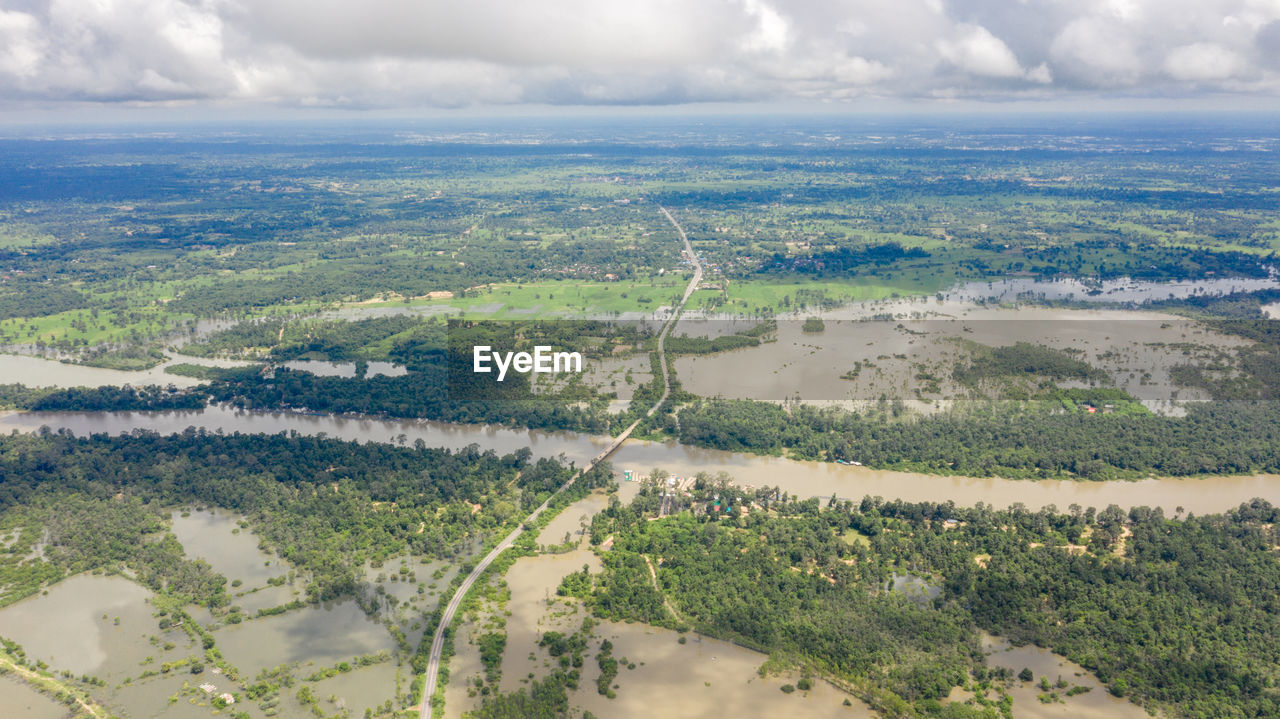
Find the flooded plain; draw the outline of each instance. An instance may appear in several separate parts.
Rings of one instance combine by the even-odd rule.
[[[178,627],[161,630],[147,589],[121,576],[79,574],[49,587],[46,591],[0,610],[0,635],[20,643],[31,657],[45,662],[54,670],[104,679],[105,686],[88,688],[91,694],[124,717],[208,717],[211,698],[222,691],[241,692],[241,687],[210,667],[197,676],[187,669],[188,662],[202,659],[203,649]],[[309,606],[221,627],[207,608],[189,607],[190,615],[213,631],[220,652],[247,680],[266,668],[296,663],[295,676],[302,678],[360,655],[380,655],[386,659],[315,683],[314,689],[321,706],[332,713],[351,708],[356,717],[395,698],[411,681],[395,658],[397,644],[385,623],[398,624],[413,646],[422,635],[422,616],[438,603],[438,593],[425,586],[448,581],[457,568],[398,556],[364,578],[384,609],[372,619],[353,600]],[[281,606],[301,596],[294,585],[269,586],[266,580],[284,576],[291,567],[258,549],[258,541],[233,512],[174,509],[171,527],[191,557],[202,558],[230,580],[241,579],[241,587],[231,588],[232,602],[251,617],[259,609]],[[310,716],[310,710],[288,694],[269,715],[255,705],[240,707],[255,719],[272,715],[288,719]],[[0,678],[0,701],[12,693],[15,703],[27,700]],[[41,717],[37,702],[30,716]],[[208,694],[196,685],[214,686]]]
[[[174,511],[171,516],[171,529],[184,548],[188,557],[207,561],[215,571],[225,576],[230,583],[240,579],[244,590],[264,586],[270,579],[286,575],[289,569],[284,561],[260,549],[258,539],[248,528],[239,526],[242,518],[229,512],[211,509],[196,511]]]
[[[157,623],[148,604],[151,592],[124,577],[82,574],[71,577],[48,588],[45,594],[32,596],[0,610],[0,635],[20,644],[31,658],[41,660],[59,670],[67,670],[78,676],[87,674],[111,681],[119,681],[130,675],[143,659],[154,652],[148,641],[149,637],[158,633]]]
[[[251,620],[218,629],[215,634],[218,645],[225,656],[247,676],[255,676],[260,670],[284,664],[300,663],[304,666],[326,667],[358,655],[396,651],[395,642],[385,628],[368,617],[355,602],[347,600],[317,606],[311,605],[280,615]]]
[[[356,374],[356,362],[332,362],[316,360],[292,360],[281,365],[294,370],[305,371],[318,376],[354,378]],[[384,376],[393,377],[407,375],[407,368],[401,365],[383,361],[369,361],[365,376]]]
[[[347,712],[344,716],[357,717],[365,716],[366,710],[372,710],[376,715],[378,707],[388,700],[393,700],[397,692],[397,679],[406,689],[412,679],[410,670],[406,667],[398,667],[394,660],[363,667],[313,684],[313,691],[320,700],[321,707],[327,711],[340,713]]]
[[[815,680],[810,691],[781,692],[783,684],[794,684],[801,677],[793,674],[760,678],[758,669],[768,656],[730,643],[688,632],[685,644],[679,644],[680,633],[648,625],[604,622],[596,627],[597,638],[607,638],[614,644],[613,655],[636,664],[636,669],[620,668],[615,699],[598,694],[594,680],[599,671],[586,674],[584,682],[570,700],[573,705],[601,717],[665,717],[694,719],[709,716],[769,717],[796,716],[823,718],[863,719],[878,716],[862,703],[822,681]],[[843,705],[847,697],[852,706]]]
[[[841,310],[832,310],[822,332],[805,332],[801,321],[778,321],[774,340],[756,346],[710,355],[684,356],[674,362],[684,387],[701,396],[778,401],[794,398],[819,403],[897,399],[949,400],[977,396],[1004,397],[1013,387],[1003,385],[978,392],[952,378],[958,364],[967,365],[976,347],[1000,347],[1022,342],[1054,349],[1108,374],[1106,385],[1121,388],[1138,399],[1154,401],[1210,399],[1204,392],[1177,386],[1171,379],[1172,368],[1188,363],[1232,362],[1234,350],[1246,344],[1243,340],[1211,332],[1196,323],[1172,315],[1124,310],[1084,310],[1035,307],[1007,308],[939,305],[900,319],[843,318]],[[725,333],[713,327],[719,324],[742,328],[746,323],[687,322],[688,333]],[[1063,386],[1088,386],[1079,382]]]
[[[1015,648],[1004,639],[983,633],[982,642],[988,666],[1003,667],[1016,674],[1026,667],[1034,673],[1031,682],[1014,681],[1008,690],[1014,701],[1012,714],[1018,719],[1049,719],[1063,717],[1082,719],[1141,719],[1148,716],[1145,710],[1125,700],[1114,697],[1096,677],[1085,669],[1045,649],[1031,645]],[[1086,692],[1069,697],[1064,695],[1070,686],[1088,688]],[[1040,686],[1041,677],[1048,678],[1052,688],[1047,692]],[[1042,702],[1039,695],[1054,693],[1052,701]],[[1069,687],[1057,687],[1059,679],[1065,681]]]
[[[1157,282],[1120,278],[1112,280],[1102,280],[1011,278],[998,281],[965,283],[940,294],[945,301],[960,302],[1011,301],[1023,299],[1067,300],[1076,302],[1121,303],[1138,303],[1203,296],[1213,296],[1280,288],[1280,278],[1273,272],[1267,278],[1251,278],[1235,277]]]
[[[4,716],[13,719],[61,719],[67,715],[67,709],[51,697],[46,696],[19,680],[11,676],[0,676],[0,706],[4,711]]]

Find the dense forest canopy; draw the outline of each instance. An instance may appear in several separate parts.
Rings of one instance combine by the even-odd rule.
[[[692,629],[735,641],[844,682],[874,707],[892,716],[981,716],[992,704],[943,709],[940,703],[954,686],[977,684],[983,693],[1000,689],[977,648],[979,629],[1049,648],[1095,672],[1113,693],[1172,716],[1273,717],[1280,709],[1275,635],[1280,631],[1277,508],[1258,500],[1223,515],[1169,519],[1158,510],[1072,507],[1069,513],[923,503],[791,501],[770,487],[748,492],[701,477],[681,513],[654,521],[663,492],[650,484],[631,505],[613,504],[592,521],[593,542],[613,538],[601,575],[589,575],[587,600],[598,615]],[[939,589],[932,601],[887,590],[893,575],[921,576]],[[657,566],[657,589],[652,584],[646,563]]]

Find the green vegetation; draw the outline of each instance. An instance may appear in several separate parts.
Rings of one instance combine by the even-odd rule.
[[[1264,275],[1280,244],[1272,213],[1270,167],[1253,147],[1266,141],[1266,127],[1231,128],[1232,148],[1177,142],[1177,153],[1106,129],[1049,150],[1042,132],[956,139],[967,149],[948,149],[915,128],[883,128],[885,141],[870,151],[850,134],[813,125],[798,134],[826,140],[787,142],[760,153],[758,130],[696,130],[668,147],[623,132],[594,140],[585,154],[580,136],[555,132],[536,146],[506,142],[498,129],[491,144],[409,141],[388,133],[365,143],[330,137],[300,146],[292,133],[270,133],[212,146],[199,138],[67,139],[49,143],[7,140],[0,167],[0,255],[7,272],[0,282],[0,342],[66,352],[103,366],[142,368],[203,318],[264,318],[271,322],[328,309],[405,310],[513,319],[646,314],[672,302],[683,282],[679,242],[653,206],[658,201],[676,209],[708,268],[706,288],[693,297],[693,306],[752,316],[856,300],[931,294],[963,281],[1022,276],[1132,277],[1150,280]]]
[[[1280,471],[1280,408],[1270,401],[1192,404],[1182,418],[1149,414],[1130,401],[1123,412],[1089,415],[1073,397],[1087,398],[1094,395],[1055,391],[1050,402],[973,404],[933,416],[894,418],[894,408],[887,402],[865,413],[800,405],[789,409],[758,401],[701,400],[679,410],[680,441],[719,449],[775,454],[787,451],[799,457],[855,461],[874,467],[974,476],[1115,478],[1155,475],[1176,476]]]
[[[471,719],[557,719],[567,716],[569,709],[568,692],[578,689],[587,643],[595,624],[588,618],[575,633],[566,635],[556,631],[545,632],[537,645],[546,651],[549,657],[556,660],[556,668],[547,676],[511,693],[492,693],[485,696],[479,709],[466,715]],[[601,656],[605,656],[606,652],[602,647]]]
[[[1225,515],[1168,519],[1159,510],[1073,509],[1067,514],[896,502],[793,502],[768,487],[749,493],[699,477],[686,512],[651,522],[660,500],[658,489],[647,485],[630,506],[614,505],[594,519],[592,537],[615,537],[591,601],[600,616],[675,625],[662,600],[671,601],[696,631],[753,647],[836,680],[882,712],[897,716],[935,715],[952,686],[974,685],[980,699],[967,706],[948,706],[946,716],[994,716],[1000,685],[983,664],[976,633],[980,627],[1011,639],[1046,646],[1093,671],[1116,693],[1170,716],[1274,716],[1280,709],[1276,646],[1257,639],[1279,632],[1276,508],[1258,500]],[[884,590],[890,575],[907,571],[936,584],[938,598],[924,601]],[[648,556],[658,565],[659,593],[636,567]],[[844,543],[840,535],[852,529],[870,538],[867,545]],[[713,493],[735,509],[725,514],[708,511]]]
[[[1023,378],[1044,378],[1057,381],[1070,380],[1094,383],[1105,381],[1108,377],[1105,373],[1063,351],[1024,342],[1017,342],[1010,346],[988,347],[974,343],[966,343],[971,351],[969,362],[957,365],[951,374],[958,382],[973,387],[990,380],[1009,380]]]
[[[9,603],[75,571],[129,567],[152,589],[210,605],[225,605],[224,581],[203,563],[184,560],[181,548],[160,522],[164,508],[195,501],[242,512],[265,543],[308,577],[307,596],[313,602],[358,594],[357,572],[366,559],[380,559],[406,552],[449,557],[460,552],[471,538],[502,530],[518,510],[529,511],[570,477],[570,469],[547,459],[531,462],[528,450],[501,457],[472,448],[458,452],[342,442],[318,438],[252,435],[221,436],[192,431],[166,437],[150,434],[80,439],[65,435],[12,436],[0,439],[0,472],[9,479],[0,487],[0,525],[18,530],[18,537],[0,563],[0,603]],[[26,559],[43,531],[50,539],[46,557]]]
[[[28,388],[22,384],[0,385],[0,407],[33,411],[143,411],[188,410],[203,408],[206,403],[204,397],[196,393],[152,386],[134,388],[107,386],[88,388],[55,389],[51,388]]]

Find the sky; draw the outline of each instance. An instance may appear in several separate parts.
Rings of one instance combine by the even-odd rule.
[[[49,113],[81,118],[114,113],[294,112],[505,111],[552,108],[827,107],[854,109],[1137,106],[1280,108],[1280,0],[529,0],[0,0],[0,116]]]

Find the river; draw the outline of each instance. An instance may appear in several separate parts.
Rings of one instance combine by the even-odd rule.
[[[858,499],[868,495],[910,501],[953,502],[970,507],[980,501],[1000,508],[1019,502],[1032,509],[1052,504],[1063,511],[1073,504],[1101,509],[1109,505],[1162,507],[1170,516],[1180,507],[1199,514],[1221,512],[1256,497],[1280,504],[1280,475],[1229,476],[1205,478],[1154,478],[1137,481],[1090,482],[1063,480],[1016,480],[932,475],[753,455],[698,448],[677,443],[629,440],[612,457],[613,466],[646,474],[655,466],[684,477],[699,472],[727,472],[737,483],[755,487],[775,485],[795,496]],[[472,444],[504,454],[528,446],[538,456],[561,456],[582,465],[609,444],[609,438],[565,432],[502,429],[490,426],[453,424],[415,420],[385,420],[311,415],[283,412],[252,412],[212,406],[204,410],[183,412],[55,413],[9,413],[0,415],[0,432],[30,432],[45,426],[85,435],[92,433],[120,434],[140,429],[172,434],[191,426],[213,432],[269,433],[292,432],[358,441],[412,444],[420,438],[426,446],[458,449]]]

